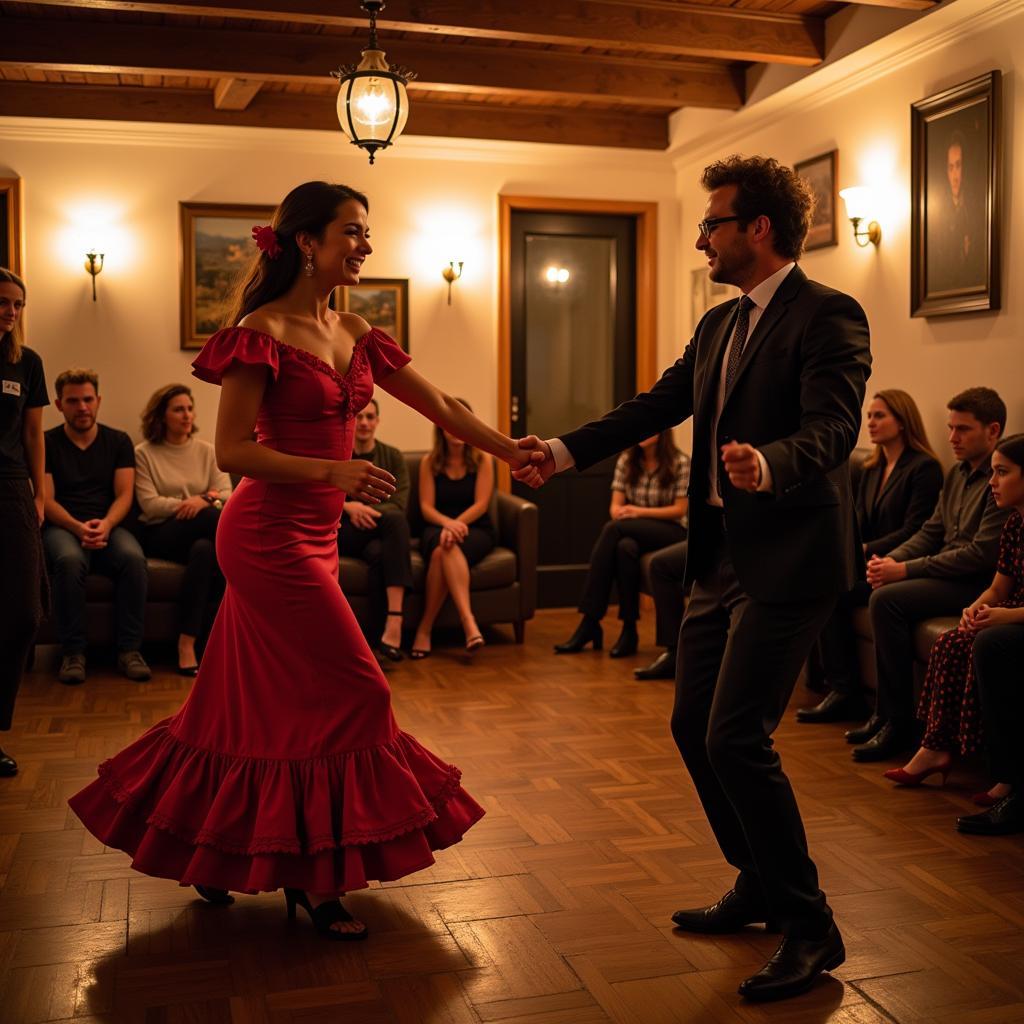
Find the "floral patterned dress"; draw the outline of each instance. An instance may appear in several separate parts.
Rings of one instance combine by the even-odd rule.
[[[938,639],[931,653],[918,710],[918,718],[927,723],[922,745],[929,750],[958,752],[965,755],[976,752],[980,748],[982,739],[982,723],[974,677],[972,654],[975,635],[956,628],[945,633]],[[997,571],[1012,578],[1013,583],[1010,597],[999,607],[1016,608],[1024,607],[1024,518],[1015,510],[1006,521],[1001,535]]]

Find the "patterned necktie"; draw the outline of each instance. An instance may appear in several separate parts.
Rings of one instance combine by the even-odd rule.
[[[734,336],[730,350],[726,369],[725,392],[726,397],[731,392],[749,330],[749,312],[754,303],[744,294],[739,300]]]

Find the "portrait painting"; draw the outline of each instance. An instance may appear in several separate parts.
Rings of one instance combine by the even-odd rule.
[[[4,267],[17,274],[21,273],[20,188],[20,178],[0,178],[0,267]]]
[[[991,72],[912,105],[912,219],[911,316],[930,316],[999,308],[1000,104],[1000,72]]]
[[[408,279],[363,278],[358,285],[337,288],[334,303],[336,309],[353,313],[363,317],[370,325],[383,331],[393,338],[405,351],[409,352],[408,309]]]
[[[258,252],[252,237],[252,227],[269,223],[274,211],[273,207],[226,204],[180,203],[181,247],[181,349],[201,349],[209,336],[224,326],[236,287]]]
[[[838,244],[837,213],[838,150],[833,150],[794,165],[795,172],[806,181],[814,197],[811,221],[805,244],[805,251],[810,251]]]

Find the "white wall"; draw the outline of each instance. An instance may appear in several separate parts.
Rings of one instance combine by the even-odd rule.
[[[372,254],[364,269],[365,276],[410,278],[410,349],[417,369],[444,389],[470,399],[483,418],[495,422],[497,400],[498,194],[640,200],[659,202],[659,362],[675,358],[679,333],[673,296],[677,260],[675,180],[668,154],[558,146],[405,138],[373,165],[337,133],[0,118],[0,177],[15,174],[23,179],[28,343],[42,354],[50,384],[59,370],[73,364],[91,365],[101,374],[102,419],[138,435],[138,417],[146,398],[158,384],[185,379],[195,387],[201,427],[212,437],[218,390],[189,377],[190,353],[179,351],[179,200],[273,204],[300,181],[319,178],[351,184],[369,195]],[[406,449],[428,446],[431,428],[419,417],[383,395],[381,437]],[[83,260],[88,234],[83,224],[98,217],[108,237],[106,266],[98,279],[98,301],[93,304]],[[450,308],[441,274],[454,249],[465,262],[463,278],[455,283]],[[61,421],[52,408],[46,415],[47,427]]]
[[[959,0],[719,123],[702,138],[686,140],[680,130],[674,150],[681,215],[679,267],[682,279],[704,262],[692,246],[706,198],[699,186],[700,169],[713,160],[731,152],[768,154],[790,164],[835,148],[839,149],[839,186],[870,185],[882,192],[885,202],[879,215],[883,236],[880,248],[858,248],[840,208],[839,246],[808,253],[801,264],[809,276],[853,295],[863,304],[871,324],[874,368],[867,392],[900,387],[916,396],[933,446],[949,462],[945,440],[946,400],[964,387],[980,383],[997,388],[1009,407],[1009,431],[1024,431],[1024,303],[1020,285],[1024,254],[1024,225],[1020,222],[1024,189],[1024,133],[1017,122],[1024,107],[1024,85],[1019,66],[1024,56],[1024,4],[1019,0]],[[1002,310],[992,313],[925,318],[910,318],[910,105],[918,100],[995,68],[1003,71],[1004,202],[1000,219],[1002,234]],[[688,302],[677,313],[682,325],[692,328]]]

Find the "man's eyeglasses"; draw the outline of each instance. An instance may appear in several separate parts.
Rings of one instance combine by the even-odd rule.
[[[738,216],[729,216],[725,217],[709,218],[699,222],[698,229],[702,237],[709,238],[711,233],[720,225],[729,222],[736,222],[743,219]]]

